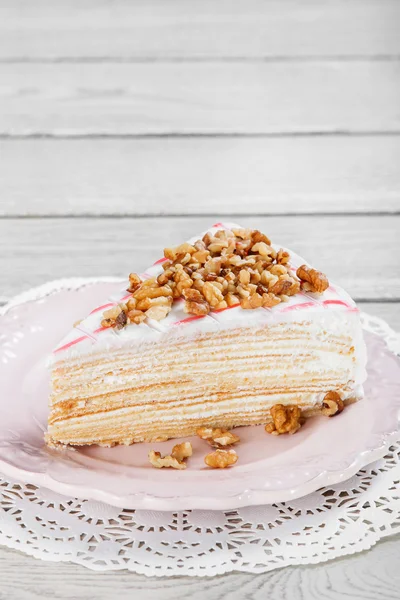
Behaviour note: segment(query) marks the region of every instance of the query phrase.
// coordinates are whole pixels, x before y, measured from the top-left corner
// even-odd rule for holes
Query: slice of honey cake
[[[278,433],[297,431],[301,418],[324,412],[330,414],[340,411],[344,403],[362,398],[366,356],[358,309],[347,293],[290,251],[271,243],[268,237],[256,230],[242,229],[236,225],[218,223],[203,235],[164,251],[164,257],[140,275],[129,275],[129,288],[97,307],[67,335],[54,351],[51,361],[52,381],[47,439],[48,445],[127,444],[193,435],[200,426],[229,427],[267,423],[267,431]]]

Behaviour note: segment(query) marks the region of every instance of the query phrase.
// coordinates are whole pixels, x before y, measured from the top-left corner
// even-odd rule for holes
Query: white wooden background
[[[123,275],[157,258],[163,246],[196,233],[221,215],[258,227],[282,243],[295,248],[350,291],[363,309],[383,317],[400,330],[400,0],[113,0],[0,0],[0,303],[29,287],[55,278],[68,276]],[[366,553],[316,566],[289,568],[263,575],[233,574],[212,579],[153,580],[127,573],[98,574],[70,565],[43,563],[10,550],[0,549],[0,598],[106,598],[223,599],[398,599],[400,586],[400,538],[391,538]]]

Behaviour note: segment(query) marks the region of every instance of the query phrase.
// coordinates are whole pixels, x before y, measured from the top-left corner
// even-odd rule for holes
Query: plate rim
[[[60,481],[52,476],[48,469],[44,472],[36,472],[12,464],[0,456],[0,467],[2,473],[30,484],[41,486],[65,495],[103,502],[120,508],[152,510],[182,510],[189,509],[212,510],[224,510],[254,505],[269,504],[288,501],[305,496],[323,487],[333,485],[351,478],[363,467],[383,457],[392,443],[399,439],[400,431],[396,430],[380,434],[380,444],[373,449],[368,448],[358,453],[348,465],[339,469],[322,471],[317,475],[293,487],[270,490],[249,488],[238,493],[222,496],[200,495],[182,495],[162,496],[143,491],[126,494],[116,494],[94,487],[88,487],[78,482],[71,483]],[[4,316],[11,310],[61,292],[76,291],[84,287],[101,283],[116,283],[124,280],[120,277],[96,277],[94,278],[71,278],[54,280],[32,288],[14,297],[0,309],[0,316]],[[399,335],[381,318],[362,313],[383,327],[388,335],[398,339]],[[400,419],[399,413],[397,427],[399,427]],[[395,355],[394,350],[388,349]]]

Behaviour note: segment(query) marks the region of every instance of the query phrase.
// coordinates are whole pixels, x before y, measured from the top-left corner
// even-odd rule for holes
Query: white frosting
[[[291,297],[288,302],[279,304],[271,309],[244,310],[240,307],[229,308],[221,311],[214,311],[204,317],[197,317],[183,312],[183,300],[175,301],[171,311],[165,319],[159,322],[149,319],[139,325],[130,325],[119,331],[109,328],[105,329],[101,327],[104,310],[127,300],[130,294],[122,290],[100,304],[63,339],[53,353],[52,363],[69,358],[73,358],[92,352],[102,352],[111,347],[126,345],[138,347],[143,343],[158,342],[163,338],[168,340],[208,332],[216,332],[223,329],[247,326],[260,327],[280,322],[285,323],[293,323],[300,320],[314,323],[320,330],[322,321],[328,335],[340,335],[345,331],[352,335],[356,349],[355,382],[359,386],[365,379],[365,349],[357,307],[349,295],[339,286],[331,285],[323,294],[301,293]],[[144,279],[163,273],[162,259],[141,274]],[[299,256],[288,249],[291,256],[291,264],[294,270],[302,264],[308,264]],[[214,233],[220,229],[238,228],[241,226],[231,223],[220,223],[207,230]],[[204,231],[200,236],[193,237],[189,242],[194,242],[204,235]],[[273,244],[276,250],[282,246]],[[334,360],[332,355],[328,360]]]

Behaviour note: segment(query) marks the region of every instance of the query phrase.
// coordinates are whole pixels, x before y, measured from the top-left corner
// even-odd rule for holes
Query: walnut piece
[[[319,293],[324,292],[329,286],[329,282],[326,276],[321,272],[314,269],[310,268],[305,265],[303,265],[298,268],[296,273],[298,278],[301,280],[301,284],[302,288],[308,291]]]
[[[240,306],[244,309],[251,309],[258,308],[262,306],[263,306],[263,299],[261,295],[256,292],[256,293],[253,294],[247,297],[242,298],[240,302]]]
[[[331,417],[342,412],[344,408],[344,404],[338,393],[334,391],[330,391],[325,395],[322,406],[322,414],[327,415],[325,416]]]
[[[162,457],[160,452],[158,452],[151,450],[148,456],[150,462],[155,468],[159,468],[170,467],[176,469],[186,469],[186,463],[182,462],[175,458],[169,455]]]
[[[140,310],[132,309],[134,310],[129,311],[127,315],[130,323],[139,324],[145,320],[146,316],[146,314]]]
[[[121,304],[105,311],[104,310],[103,317],[104,317],[101,322],[101,326],[106,328],[111,327],[118,329],[122,329],[127,323],[127,307],[125,304]]]
[[[288,263],[290,259],[290,257],[289,253],[281,248],[278,252],[276,257],[276,261],[279,265],[280,264],[284,265]]]
[[[169,313],[171,309],[171,306],[168,306],[157,305],[150,307],[145,313],[145,317],[151,318],[157,321],[160,321],[164,319]]]
[[[210,306],[202,294],[196,289],[190,288],[183,291],[183,295],[185,299],[184,312],[195,315],[200,316],[204,316],[210,312]]]
[[[264,304],[262,304],[264,308],[271,308],[281,302],[281,299],[275,296],[271,293],[265,293],[262,295],[263,303]]]
[[[193,453],[193,451],[192,446],[190,442],[184,442],[174,446],[171,453],[171,456],[181,462],[185,459],[191,457]]]
[[[269,238],[258,230],[254,230],[251,232],[251,236],[252,244],[255,244],[259,242],[263,242],[269,246],[271,245],[271,242]]]
[[[150,462],[155,468],[159,468],[170,467],[176,469],[186,469],[186,464],[184,461],[185,458],[192,456],[192,447],[190,442],[185,442],[180,444],[175,445],[172,450],[171,455],[167,455],[162,457],[160,452],[157,452],[153,450],[149,451],[148,457]]]
[[[233,450],[221,450],[219,449],[214,452],[210,453],[206,455],[204,460],[206,465],[213,468],[219,468],[219,469],[228,467],[236,463],[238,459],[237,453]]]
[[[288,290],[292,287],[292,282],[288,280],[283,279],[279,279],[270,289],[270,293],[277,296],[283,294],[287,294]]]
[[[147,298],[152,298],[150,299],[157,298],[163,296],[167,297],[172,296],[172,290],[170,286],[166,285],[165,286],[157,287],[143,286],[137,290],[134,294],[134,298],[138,301]]]
[[[202,427],[197,430],[197,434],[201,439],[205,440],[212,446],[216,448],[222,448],[239,442],[240,438],[235,434],[227,430],[219,428]]]
[[[301,426],[300,420],[301,416],[301,412],[299,407],[295,405],[287,405],[277,404],[272,407],[270,411],[273,421],[265,426],[266,432],[274,435],[278,435],[286,433],[293,434],[299,430]]]
[[[129,286],[127,290],[128,291],[133,293],[140,286],[142,282],[141,278],[135,273],[131,273],[129,276]]]
[[[203,286],[203,293],[206,300],[211,307],[216,307],[224,299],[223,295],[221,291],[215,282],[206,281]]]

